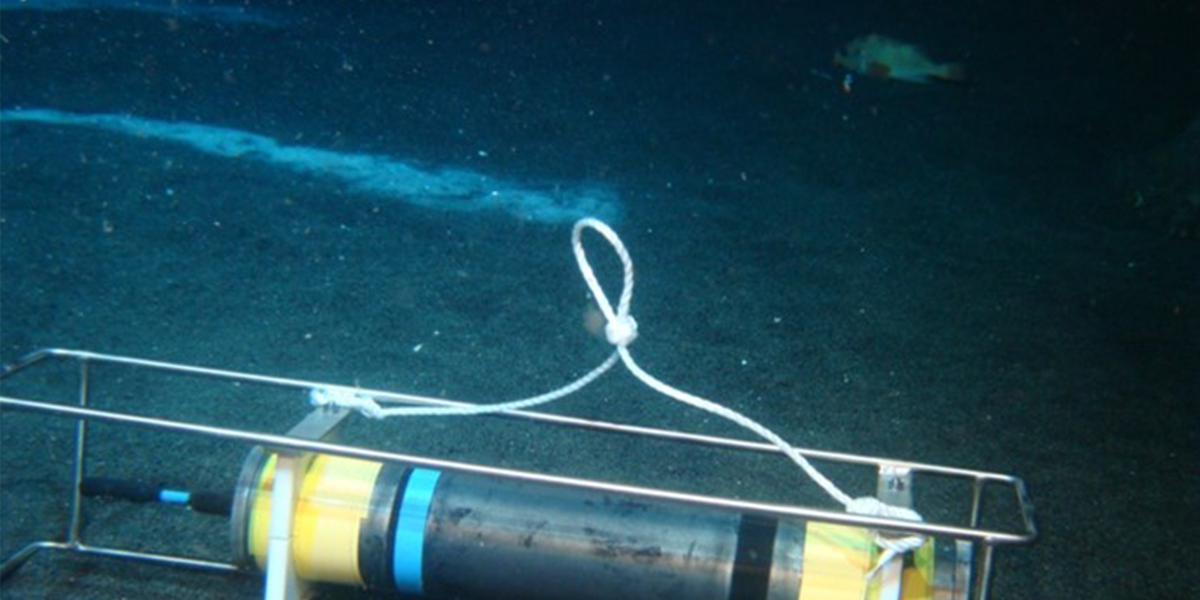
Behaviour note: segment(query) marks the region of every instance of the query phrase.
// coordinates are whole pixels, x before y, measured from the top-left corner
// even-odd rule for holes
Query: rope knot
[[[362,395],[349,388],[331,387],[324,388],[313,388],[310,392],[310,405],[319,408],[344,408],[357,411],[369,418],[378,419],[383,417],[382,409],[376,401],[369,396]]]
[[[923,520],[919,513],[909,508],[884,503],[877,498],[869,496],[863,496],[852,500],[846,507],[848,513],[867,516],[918,521]]]
[[[627,346],[635,340],[638,334],[638,326],[636,321],[631,315],[615,315],[612,319],[608,320],[605,329],[606,338],[610,344],[620,347]]]
[[[874,531],[874,543],[884,550],[877,563],[867,574],[867,579],[871,579],[889,562],[899,556],[917,549],[926,542],[925,536],[913,534],[905,535],[880,531]],[[921,515],[911,508],[887,504],[874,497],[864,496],[852,500],[846,507],[847,512],[861,515],[915,521],[923,521]]]

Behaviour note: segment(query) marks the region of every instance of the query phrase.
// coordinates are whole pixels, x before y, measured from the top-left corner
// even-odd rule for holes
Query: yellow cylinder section
[[[868,580],[867,575],[875,565],[880,555],[869,529],[810,521],[807,525],[803,554],[804,571],[799,600],[876,600],[879,596],[878,580]],[[912,563],[902,571],[901,600],[930,600],[933,596],[934,543],[928,539],[925,544],[913,552]]]
[[[358,564],[360,526],[367,516],[376,479],[382,467],[382,463],[317,454],[307,463],[301,482],[292,527],[292,547],[294,566],[299,577],[312,581],[364,585]],[[276,456],[271,454],[261,471],[249,517],[249,549],[260,569],[265,569]]]

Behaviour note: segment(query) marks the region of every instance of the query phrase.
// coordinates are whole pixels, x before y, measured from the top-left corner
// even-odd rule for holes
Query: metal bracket
[[[912,534],[947,537],[972,546],[975,599],[988,600],[995,550],[1000,545],[1030,544],[1037,536],[1033,505],[1022,479],[1011,475],[875,457],[797,448],[807,459],[873,469],[878,475],[880,499],[896,504],[911,502],[911,490],[918,476],[965,480],[971,485],[969,524],[919,522],[863,516],[796,505],[760,502],[502,468],[332,443],[322,439],[336,427],[312,415],[297,427],[311,428],[282,435],[97,409],[88,405],[91,365],[120,365],[154,372],[305,391],[339,385],[75,350],[50,348],[28,354],[0,372],[0,382],[45,361],[75,361],[79,366],[80,379],[77,406],[0,394],[0,407],[76,419],[77,425],[71,519],[65,539],[32,542],[0,564],[0,578],[8,576],[39,550],[51,549],[221,571],[239,571],[237,563],[92,546],[83,543],[80,487],[85,469],[87,424],[94,421],[209,437],[302,454],[318,453],[487,475],[515,480],[530,481],[699,505],[727,508],[777,518],[795,518]],[[529,411],[510,411],[496,416],[596,431],[639,436],[733,450],[782,455],[773,444]],[[1015,499],[1016,513],[1006,520],[1021,524],[1019,529],[990,529],[982,526],[984,490],[990,486],[1006,487]],[[470,406],[469,403],[364,388],[361,392],[380,402],[430,406]]]

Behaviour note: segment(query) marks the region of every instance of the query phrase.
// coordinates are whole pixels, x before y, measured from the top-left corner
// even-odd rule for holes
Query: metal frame
[[[1033,505],[1022,479],[1011,475],[843,453],[798,449],[807,459],[874,468],[878,477],[904,469],[914,474],[969,480],[971,484],[970,517],[967,526],[930,522],[916,522],[863,516],[793,505],[750,501],[496,467],[371,449],[316,440],[89,408],[90,368],[92,364],[114,364],[174,374],[300,390],[346,386],[59,348],[48,348],[29,353],[0,371],[1,381],[49,359],[78,361],[80,379],[77,406],[0,395],[0,407],[77,419],[69,525],[64,539],[32,542],[0,563],[0,580],[4,579],[42,548],[227,572],[239,571],[234,563],[89,545],[83,541],[81,484],[85,476],[88,422],[96,421],[231,440],[278,449],[329,454],[378,461],[400,462],[426,467],[553,484],[712,507],[721,507],[778,518],[797,518],[892,531],[950,538],[971,543],[974,563],[974,599],[989,599],[994,566],[994,551],[1000,545],[1030,544],[1037,536]],[[772,444],[528,411],[510,411],[497,415],[597,431],[635,435],[736,450],[780,454]],[[984,490],[990,485],[1006,486],[1014,494],[1022,528],[1019,532],[982,528]],[[361,393],[385,402],[432,406],[464,406],[470,403],[363,388]]]

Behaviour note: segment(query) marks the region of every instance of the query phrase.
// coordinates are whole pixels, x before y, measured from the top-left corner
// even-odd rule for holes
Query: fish
[[[963,84],[967,82],[966,71],[960,63],[940,63],[931,59],[916,45],[878,34],[870,34],[853,39],[842,49],[835,53],[833,62],[835,67],[882,80],[893,80],[917,83],[939,82]]]

